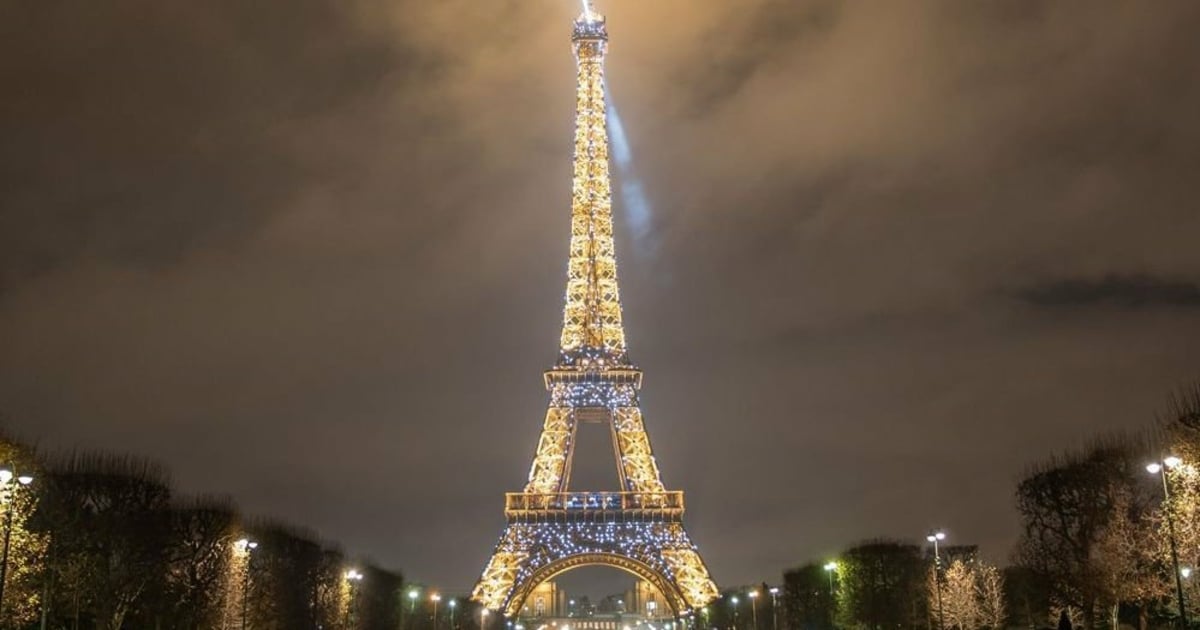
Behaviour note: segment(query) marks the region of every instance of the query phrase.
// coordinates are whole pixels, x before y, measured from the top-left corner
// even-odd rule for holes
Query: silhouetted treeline
[[[1188,620],[1195,622],[1200,594],[1190,570],[1200,562],[1200,410],[1200,385],[1175,395],[1151,431],[1141,435],[1109,435],[1095,440],[1084,449],[1052,457],[1030,469],[1018,486],[1016,496],[1022,524],[1021,538],[1014,555],[1015,571],[1029,584],[1013,594],[1013,617],[1045,624],[1065,612],[1075,625],[1087,630],[1124,623],[1140,627],[1179,625],[1180,592]],[[1171,556],[1172,545],[1178,551],[1178,562]]]
[[[942,570],[937,570],[932,549],[895,540],[879,539],[864,542],[846,549],[833,560],[825,563],[812,563],[784,572],[782,607],[787,627],[799,630],[828,630],[832,628],[937,628],[938,611],[935,580],[941,580],[943,595],[941,612],[971,629],[1001,627],[992,620],[985,620],[986,594],[996,601],[1002,596],[987,589],[1001,590],[999,572],[978,560],[973,546],[951,546],[943,548],[939,556]]]
[[[1190,626],[1200,621],[1200,572],[1191,572],[1200,565],[1200,384],[1177,393],[1144,433],[1080,437],[1087,447],[1050,457],[1029,469],[1017,482],[1015,497],[1022,531],[1010,566],[1001,571],[978,560],[973,547],[943,547],[936,565],[928,546],[886,540],[865,542],[841,553],[834,564],[814,563],[786,571],[783,586],[784,626],[791,630],[827,630],[831,628],[939,628],[963,630],[1004,627],[1049,628],[1064,622],[1085,630],[1122,625],[1140,628],[1180,626],[1181,603]]]
[[[164,467],[132,456],[90,452],[43,458],[11,439],[0,437],[0,463],[34,479],[26,485],[13,478],[3,485],[4,508],[11,510],[10,550],[0,615],[0,628],[208,630],[213,629],[398,629],[403,612],[401,576],[396,573],[347,558],[339,548],[304,530],[277,522],[249,519],[241,515],[231,501],[225,498],[178,496]]]

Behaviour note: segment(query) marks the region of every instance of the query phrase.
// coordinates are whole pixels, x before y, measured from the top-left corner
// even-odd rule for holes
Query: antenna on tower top
[[[584,18],[589,20],[593,18],[593,13],[590,0],[581,0],[582,4],[583,16]]]

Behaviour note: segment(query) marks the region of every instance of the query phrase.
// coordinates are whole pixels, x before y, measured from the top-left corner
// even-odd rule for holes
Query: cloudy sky
[[[832,2],[801,0],[602,0],[612,36],[607,79],[630,140],[634,165],[617,184],[618,250],[630,352],[647,372],[642,403],[666,484],[689,493],[689,528],[722,585],[776,578],[781,570],[875,535],[917,540],[934,525],[1003,562],[1016,536],[1013,484],[1027,464],[1106,430],[1147,425],[1172,389],[1200,376],[1200,116],[1200,2]],[[0,408],[10,429],[48,448],[124,449],[166,461],[184,491],[231,493],[246,512],[289,519],[418,578],[465,590],[477,576],[502,526],[502,492],[523,486],[546,402],[540,371],[554,361],[565,276],[574,70],[568,36],[578,6],[570,0],[12,1],[0,7]],[[650,215],[636,227],[625,199],[637,184]]]

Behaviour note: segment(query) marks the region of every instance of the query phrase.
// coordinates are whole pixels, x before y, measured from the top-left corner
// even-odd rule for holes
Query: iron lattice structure
[[[563,325],[558,362],[543,375],[551,397],[525,491],[506,495],[506,528],[473,592],[473,598],[489,609],[515,617],[535,586],[560,573],[582,565],[599,564],[622,568],[656,585],[677,614],[702,607],[717,597],[718,591],[682,523],[684,493],[665,489],[645,430],[638,397],[643,375],[627,356],[619,294],[614,243],[603,62],[608,40],[605,19],[588,8],[575,23],[572,39],[577,63],[577,97],[574,145],[571,232]],[[581,422],[606,422],[611,429],[621,492],[570,492],[569,487],[576,431]]]

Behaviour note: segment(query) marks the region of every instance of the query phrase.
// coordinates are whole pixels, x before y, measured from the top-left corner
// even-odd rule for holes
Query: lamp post
[[[1182,465],[1182,460],[1174,456],[1169,456],[1158,462],[1151,463],[1146,466],[1146,471],[1161,476],[1163,491],[1163,500],[1162,504],[1168,526],[1169,542],[1171,557],[1174,569],[1177,600],[1181,628],[1187,628],[1186,608],[1182,583],[1181,569],[1179,563],[1174,521],[1170,504],[1170,490],[1166,472]]]
[[[242,538],[234,543],[235,549],[244,556],[244,561],[241,600],[241,626],[242,630],[247,629],[248,597],[250,578],[252,553],[258,546],[257,542],[246,538]]]
[[[410,611],[408,624],[410,628],[415,628],[415,605],[419,596],[419,589],[413,588],[408,591],[407,595],[410,601]]]
[[[364,575],[355,569],[350,569],[344,574],[346,579],[349,591],[349,600],[347,603],[346,618],[347,628],[353,628],[357,623],[357,597],[358,593],[357,584],[363,580]]]
[[[827,572],[829,584],[829,593],[832,598],[834,594],[834,574],[837,570],[838,566],[835,561],[830,561],[824,565],[823,569]]]
[[[455,630],[455,614],[457,605],[457,601],[454,599],[450,599],[448,603],[450,610],[450,630]]]
[[[752,607],[752,618],[754,630],[758,630],[757,611],[756,603],[760,592],[756,589],[748,591],[748,596],[750,599]]]
[[[485,630],[486,626],[486,619],[490,611],[485,607],[481,606],[480,613],[480,630]]]
[[[733,626],[736,630],[739,626],[739,599],[736,595],[731,597],[731,602],[733,609]]]
[[[770,587],[769,590],[772,600],[772,630],[778,630],[777,600],[777,597],[780,590],[778,587]]]
[[[940,572],[940,561],[939,542],[946,538],[946,534],[941,530],[928,533],[925,539],[933,544],[935,553],[935,582],[938,611],[938,620],[939,630],[944,630],[944,616],[942,600],[942,590]]]
[[[437,592],[430,594],[430,599],[433,604],[433,615],[432,620],[433,626],[433,630],[437,630],[438,624],[437,614],[438,610],[438,605],[441,600],[441,596]]]
[[[5,510],[3,548],[0,558],[0,607],[2,605],[7,574],[7,569],[13,520],[15,492],[20,488],[29,486],[33,481],[33,477],[29,475],[17,475],[14,471],[14,467],[0,468],[0,500],[3,504]],[[11,483],[16,479],[16,484]]]

